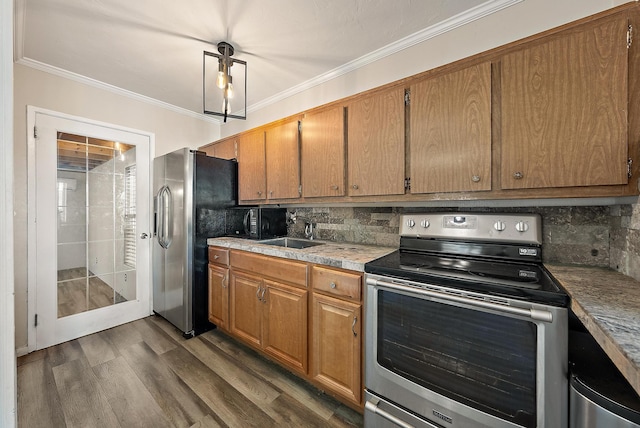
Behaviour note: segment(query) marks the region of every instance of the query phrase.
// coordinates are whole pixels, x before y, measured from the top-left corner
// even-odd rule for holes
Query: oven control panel
[[[416,213],[401,215],[400,235],[411,237],[495,241],[500,241],[517,243],[542,244],[541,217],[536,214],[453,213]]]

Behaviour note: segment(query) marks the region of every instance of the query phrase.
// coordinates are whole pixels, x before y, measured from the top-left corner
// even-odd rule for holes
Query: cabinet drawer
[[[216,264],[228,266],[229,264],[229,250],[225,248],[209,246],[208,251],[208,258],[210,263],[214,263]]]
[[[361,299],[361,291],[362,275],[355,272],[349,272],[316,266],[312,266],[311,281],[314,291],[322,291],[333,295],[358,301]]]
[[[262,277],[277,279],[286,283],[298,285],[303,287],[307,287],[307,265],[306,263],[275,257],[234,250],[230,256],[232,268],[241,269],[256,274]]]

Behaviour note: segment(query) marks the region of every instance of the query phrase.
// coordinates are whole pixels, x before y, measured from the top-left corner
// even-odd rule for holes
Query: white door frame
[[[77,122],[82,125],[97,126],[118,132],[122,131],[138,135],[149,140],[149,183],[151,183],[152,175],[152,166],[155,148],[155,135],[152,133],[70,115],[32,106],[27,106],[27,152],[28,186],[28,312],[28,352],[42,348],[42,335],[38,343],[37,330],[34,321],[37,308],[36,284],[38,279],[37,236],[36,209],[37,205],[36,194],[36,139],[33,131],[36,124],[36,115],[42,115],[41,120],[47,117]],[[141,308],[142,312],[138,311],[124,315],[124,311],[118,310],[121,316],[126,316],[132,318],[129,320],[137,319],[152,313],[151,260],[151,239],[139,243],[148,243],[149,259],[148,270],[149,276],[148,287],[137,289],[144,294],[138,295],[148,301],[148,307]],[[90,334],[104,329],[103,324],[92,322],[87,325],[81,334]],[[149,190],[149,199],[147,204],[149,229],[152,225],[153,195]],[[90,311],[97,314],[105,308]],[[126,302],[115,306],[122,307],[131,302]],[[146,231],[139,229],[138,234]],[[79,314],[72,317],[81,316],[85,314]],[[48,325],[42,328],[49,329]],[[46,346],[53,345],[48,342]],[[60,325],[60,320],[55,323]]]
[[[16,363],[15,340],[14,263],[13,232],[13,164],[14,160],[13,149],[14,142],[13,137],[13,21],[13,1],[0,1],[0,154],[0,213],[0,270],[0,426],[10,428],[17,425],[16,402]]]

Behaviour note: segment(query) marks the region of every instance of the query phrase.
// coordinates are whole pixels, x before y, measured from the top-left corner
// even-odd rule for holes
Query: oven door
[[[373,412],[380,400],[392,407],[407,410],[439,426],[458,427],[562,427],[567,425],[568,366],[567,357],[567,309],[484,295],[447,287],[366,274],[365,385],[370,396],[376,397],[375,403],[365,403],[365,421],[367,427],[392,426],[382,422],[385,411]]]

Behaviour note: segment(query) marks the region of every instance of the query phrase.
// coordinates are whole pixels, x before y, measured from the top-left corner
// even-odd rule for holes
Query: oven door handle
[[[378,407],[380,399],[376,399],[372,400],[368,400],[365,404],[365,410],[368,410],[374,414],[378,415],[383,418],[402,428],[415,428],[414,426],[407,423],[403,421],[399,418]],[[437,428],[436,426],[424,421],[430,427]]]
[[[395,290],[403,291],[408,293],[417,294],[438,299],[460,303],[483,308],[526,317],[539,321],[547,322],[551,323],[553,320],[553,316],[551,312],[532,308],[528,309],[520,308],[484,301],[462,296],[451,295],[430,290],[407,286],[400,284],[370,278],[366,278],[366,284],[373,286],[380,286]]]

